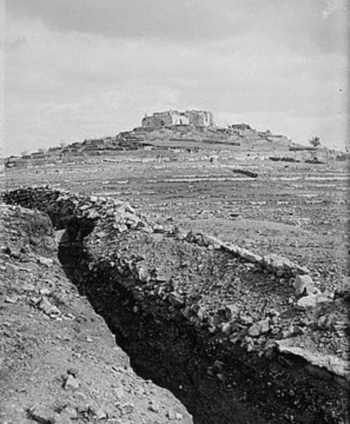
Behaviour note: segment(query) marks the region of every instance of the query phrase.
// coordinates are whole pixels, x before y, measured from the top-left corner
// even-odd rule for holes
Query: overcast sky
[[[6,32],[3,47],[5,54],[5,105],[4,146],[6,154],[28,151],[65,142],[79,141],[89,137],[110,135],[138,126],[143,114],[170,108],[182,109],[195,108],[212,110],[218,124],[246,122],[259,129],[270,129],[304,143],[312,136],[319,135],[325,145],[341,147],[345,145],[347,121],[347,21],[346,0],[61,0],[8,0],[6,4]]]

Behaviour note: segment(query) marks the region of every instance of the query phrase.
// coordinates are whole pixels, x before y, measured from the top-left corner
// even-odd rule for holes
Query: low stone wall
[[[4,201],[10,204],[18,204],[30,208],[38,209],[47,213],[57,228],[65,228],[69,220],[73,218],[95,220],[106,220],[113,221],[114,227],[121,232],[130,229],[142,229],[149,232],[162,232],[170,235],[175,234],[179,237],[179,233],[175,227],[165,229],[148,221],[146,217],[136,212],[129,203],[110,198],[93,196],[84,196],[64,190],[53,189],[48,186],[40,186],[36,187],[28,187],[1,193]],[[280,277],[294,277],[299,274],[309,274],[308,268],[299,265],[280,255],[272,254],[261,256],[249,250],[230,243],[224,242],[212,236],[200,233],[190,232],[180,236],[187,241],[201,246],[221,249],[247,262],[257,264]]]
[[[309,270],[305,267],[299,265],[280,255],[274,254],[270,254],[262,256],[232,243],[224,242],[212,236],[200,233],[195,233],[189,232],[186,236],[186,240],[202,246],[211,247],[225,251],[230,253],[234,256],[239,258],[246,262],[260,265],[263,268],[275,274],[279,277],[294,277],[300,274],[301,275],[308,274]]]
[[[17,204],[32,209],[37,209],[48,214],[53,222],[54,226],[58,229],[66,228],[68,223],[73,219],[95,222],[102,220],[106,222],[112,223],[113,228],[121,232],[131,229],[137,229],[142,228],[148,231],[152,230],[146,218],[136,213],[134,209],[127,203],[115,199],[93,196],[89,197],[63,190],[53,189],[48,186],[33,186],[10,191],[3,192],[2,197],[4,202],[10,204]]]

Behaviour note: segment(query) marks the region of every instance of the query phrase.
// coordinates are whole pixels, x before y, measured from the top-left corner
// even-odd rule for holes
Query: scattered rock
[[[90,407],[90,409],[97,420],[103,420],[108,418],[108,415],[106,411],[101,407],[95,409]]]
[[[78,370],[74,368],[70,368],[67,370],[67,374],[70,375],[71,375],[76,378],[78,375]]]
[[[307,296],[302,297],[298,300],[296,305],[299,309],[304,310],[311,308],[315,308],[319,304],[332,302],[331,298],[321,293],[317,293],[319,294],[311,294]]]
[[[243,259],[249,262],[256,263],[261,263],[262,259],[262,257],[261,256],[250,251],[246,249],[242,248],[241,248],[239,253],[242,259]]]
[[[264,334],[268,332],[270,328],[269,319],[270,318],[266,318],[264,319],[259,321],[253,324],[248,330],[248,335],[252,337],[258,337],[262,334]]]
[[[47,258],[42,256],[38,256],[37,261],[39,263],[48,267],[53,265],[53,261],[54,262],[51,258]]]
[[[40,424],[56,424],[56,416],[55,412],[48,408],[48,407],[40,405],[36,405],[27,410],[28,419],[29,418],[39,423]]]
[[[317,303],[317,296],[313,294],[300,298],[297,302],[297,307],[300,309],[305,309],[312,308],[316,307]]]
[[[121,406],[121,411],[123,415],[127,415],[132,413],[134,410],[134,406],[133,404],[129,402],[130,403],[125,403],[125,404]]]
[[[38,308],[44,312],[47,315],[51,317],[56,317],[60,315],[61,313],[59,309],[54,305],[50,303],[48,299],[44,296],[41,300],[39,304],[38,303]]]
[[[146,283],[150,281],[151,277],[147,269],[143,266],[139,266],[138,268],[137,266],[137,273],[138,277],[141,282]]]
[[[154,400],[150,401],[149,404],[148,409],[153,412],[158,413],[160,409],[158,402],[157,402]]]
[[[241,338],[239,342],[245,337],[247,331],[249,337],[245,338],[247,350],[255,349],[267,339],[264,335],[278,327],[273,318],[279,315],[271,312],[271,314],[264,309],[262,312],[260,299],[257,297],[252,298],[257,300],[257,304],[249,304],[249,300],[244,307],[246,315],[239,313],[239,308],[234,304],[225,305],[226,300],[233,301],[232,298],[236,301],[240,303],[240,296],[245,299],[246,293],[250,291],[242,284],[243,288],[237,283],[238,292],[239,296],[235,297],[229,298],[230,294],[229,290],[226,291],[226,288],[231,289],[231,281],[225,286],[227,281],[218,279],[218,281],[213,281],[213,285],[219,291],[225,292],[225,296],[222,299],[218,298],[221,302],[213,303],[213,308],[209,310],[209,316],[212,312],[212,316],[216,318],[216,309],[221,307],[223,313],[215,323],[217,330],[221,325],[221,330],[226,334],[230,334],[232,327],[231,321],[238,315],[240,315],[240,323],[234,323],[238,328]],[[270,255],[269,260],[265,257],[266,268],[264,271],[268,276],[268,283],[271,283],[271,290],[276,286],[282,290],[288,293],[289,288],[284,284],[287,280],[283,281],[278,278],[274,278],[272,284],[271,282],[269,270],[278,275],[288,274],[288,279],[295,275],[296,277],[294,284],[295,289],[298,296],[303,296],[297,301],[297,306],[303,309],[315,306],[320,303],[330,301],[329,297],[324,294],[317,293],[314,290],[312,279],[307,275],[295,274],[297,269],[294,264],[287,260],[276,255],[274,256]],[[164,278],[166,284],[161,284],[153,285],[154,281],[150,278],[154,278],[153,269],[153,263],[145,261],[140,263],[138,258],[135,262],[132,257],[133,251],[133,247],[129,247],[138,236],[137,232],[131,230],[132,235],[130,238],[130,245],[127,245],[125,250],[130,254],[129,259],[132,266],[130,269],[133,273],[133,277],[137,276],[134,280],[141,292],[144,290],[145,294],[152,293],[153,298],[160,307],[164,307],[166,302],[162,303],[166,296],[162,297],[164,293],[167,295],[172,294],[171,301],[166,306],[170,304],[170,309],[172,312],[176,309],[173,307],[176,303],[176,291],[171,294],[172,287],[169,289],[171,282]],[[219,246],[219,243],[209,244],[207,239],[198,236],[199,242],[202,247],[195,246],[197,256],[195,257],[193,262],[189,261],[189,264],[186,269],[190,271],[188,274],[189,278],[189,283],[193,283],[191,279],[196,272],[201,273],[201,277],[205,276],[206,269],[211,266],[210,260],[206,262],[200,257],[208,246]],[[186,297],[188,293],[184,293],[180,293],[183,295],[185,306],[189,306],[191,312],[189,319],[196,318],[192,321],[197,327],[198,319],[203,320],[207,312],[206,307],[206,301],[205,296],[209,297],[210,292],[201,293],[202,299],[198,300],[197,296],[191,305],[192,299]],[[58,314],[61,312],[53,305],[52,305],[47,297],[43,296],[38,303],[40,309],[50,316]],[[80,386],[79,381],[76,377],[76,374],[68,372],[68,376],[65,380],[64,385],[64,389],[69,390],[76,390]],[[235,272],[237,266],[239,271],[241,266],[246,271],[246,263],[244,263],[232,255],[228,255],[226,251],[225,258],[229,257],[229,272],[231,270],[231,263],[235,264],[232,267]],[[123,220],[131,227],[133,223],[138,221],[132,217],[127,215],[131,212],[120,211],[120,224],[124,225]],[[243,259],[252,262],[260,260],[255,256],[250,256],[250,252],[243,249],[237,250]],[[266,282],[258,279],[253,283],[259,285],[259,291],[261,288],[261,297],[264,298],[264,291],[266,288]],[[160,409],[158,404],[152,401],[149,405],[149,410],[153,412],[158,413]],[[196,295],[201,287],[195,285],[198,284],[194,278],[194,283],[191,288]],[[122,408],[123,412],[128,413],[133,410],[133,407],[129,405],[124,405]],[[105,238],[101,231],[92,242],[96,242],[97,246],[100,241],[100,237]],[[172,412],[169,415],[181,421],[183,415]],[[200,308],[196,310],[191,310],[193,304],[199,305],[199,302],[204,305],[204,308]],[[54,262],[49,259],[45,263],[45,257],[44,262],[38,258],[38,262],[48,266]],[[120,257],[119,257],[106,258],[117,265]],[[266,304],[266,309],[275,304],[273,301],[277,299],[271,299],[274,300]],[[262,313],[270,316],[264,319],[258,320]],[[220,379],[223,379],[223,374],[220,372],[214,374]],[[138,283],[137,278],[145,283],[151,282],[151,284],[143,285]],[[122,239],[127,239],[128,244],[129,233],[120,237]],[[157,298],[158,294],[158,288],[163,290],[162,295]],[[100,415],[103,420],[106,415],[103,410]],[[189,250],[193,248],[192,246],[185,245]],[[324,325],[324,320],[320,320],[320,325]],[[49,293],[41,291],[41,294],[48,295]],[[208,324],[209,319],[204,321],[204,324]],[[87,341],[92,341],[92,338],[86,338]],[[110,218],[110,226],[112,221],[114,222],[113,218]],[[107,236],[106,244],[110,242]],[[174,272],[174,280],[177,278],[176,274]],[[243,328],[243,326],[249,326],[249,329]],[[215,254],[220,255],[220,252],[214,252]],[[285,322],[284,328],[289,324]],[[278,329],[281,333],[283,327]],[[268,286],[266,290],[270,290],[270,286]],[[295,303],[295,297],[291,300]],[[253,318],[259,321],[253,322]],[[277,307],[282,309],[281,304]],[[100,228],[105,228],[102,224]],[[168,265],[170,269],[173,265]],[[148,271],[147,266],[151,266]],[[88,348],[90,346],[84,346],[84,348]],[[203,266],[204,262],[204,268],[198,268]],[[257,266],[253,265],[251,266],[255,268]],[[144,232],[141,236],[145,236]],[[278,298],[276,302],[280,302]],[[252,317],[248,316],[252,313]],[[86,353],[82,353],[83,357]],[[168,241],[164,238],[166,243]],[[104,241],[100,243],[103,245]],[[94,342],[95,340],[95,333],[94,335]],[[92,238],[94,235],[92,232]],[[180,283],[180,289],[182,288]],[[221,335],[218,334],[222,339]]]
[[[165,233],[166,231],[166,230],[163,226],[159,224],[155,224],[153,227],[153,231],[156,233]]]
[[[79,380],[73,376],[74,375],[69,374],[65,381],[64,386],[65,390],[76,390],[79,388],[80,384]]]
[[[169,420],[176,420],[176,413],[173,409],[169,409],[166,414],[167,418],[169,418]]]
[[[231,333],[232,329],[232,323],[228,322],[225,322],[221,324],[221,330],[223,334],[228,335]]]
[[[342,281],[336,289],[335,294],[336,297],[341,297],[348,300],[350,299],[350,276],[344,276]]]
[[[73,422],[79,418],[78,413],[76,408],[68,405],[65,405],[64,407],[59,413],[56,419],[55,424],[67,424]]]
[[[273,272],[280,277],[284,276],[289,276],[298,274],[303,275],[301,274],[306,274],[309,272],[306,268],[299,265],[282,256],[274,254],[268,254],[263,257],[263,265],[269,270]]]
[[[18,297],[16,296],[6,296],[4,300],[7,303],[13,304],[17,303],[18,299]]]
[[[234,318],[238,315],[239,311],[239,307],[237,305],[233,304],[226,304],[224,308],[225,319],[230,320]]]
[[[22,286],[22,290],[25,292],[30,291],[35,291],[35,286],[33,284],[25,282]]]
[[[239,316],[240,322],[244,325],[251,325],[253,323],[253,319],[250,315],[242,313]]]
[[[294,284],[295,292],[297,296],[303,296],[307,295],[314,294],[317,290],[312,279],[309,275],[298,275],[295,277]]]
[[[57,245],[59,245],[61,241],[66,230],[64,228],[63,230],[59,230],[55,231],[55,240]]]

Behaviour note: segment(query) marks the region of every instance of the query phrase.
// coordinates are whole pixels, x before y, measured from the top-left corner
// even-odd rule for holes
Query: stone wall
[[[184,113],[176,111],[166,111],[164,112],[157,112],[150,116],[145,116],[142,120],[142,126],[150,128],[159,128],[163,126],[182,125],[189,125],[189,120],[188,116]]]
[[[163,126],[182,125],[192,125],[196,127],[208,127],[214,125],[213,113],[206,111],[201,111],[193,110],[189,111],[181,112],[174,110],[170,110],[172,111],[158,112],[155,113],[150,116],[145,116],[142,120],[142,126],[148,128],[159,128]]]
[[[196,127],[210,127],[214,125],[214,120],[213,115],[212,113],[208,111],[191,110],[185,112],[189,119],[190,124]]]

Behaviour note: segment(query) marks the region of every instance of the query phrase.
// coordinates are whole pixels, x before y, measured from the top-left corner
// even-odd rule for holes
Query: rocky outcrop
[[[347,306],[344,298],[332,293],[309,292],[317,286],[317,282],[305,282],[308,271],[286,259],[275,255],[262,256],[202,234],[183,233],[176,227],[163,228],[150,222],[128,205],[108,198],[85,197],[44,187],[21,189],[4,193],[4,201],[42,210],[48,213],[56,227],[66,229],[61,241],[61,260],[68,274],[82,292],[86,293],[95,309],[104,317],[140,373],[167,387],[181,399],[199,423],[231,423],[234,416],[237,423],[259,422],[268,423],[295,422],[340,423],[344,421],[349,375],[347,356]],[[313,304],[300,307],[301,300],[311,295],[319,297]],[[324,391],[325,380],[329,390]]]

